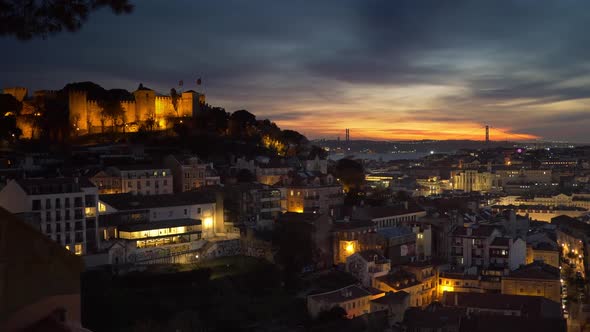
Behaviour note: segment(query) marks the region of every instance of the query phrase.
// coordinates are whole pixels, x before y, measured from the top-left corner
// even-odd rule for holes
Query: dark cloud
[[[141,82],[165,93],[181,79],[188,85],[201,76],[209,101],[230,109],[247,108],[272,120],[295,122],[302,119],[343,116],[364,121],[378,121],[382,113],[388,122],[396,113],[400,120],[428,120],[454,125],[464,122],[480,123],[487,120],[517,130],[530,130],[541,137],[578,140],[585,139],[583,131],[569,131],[565,126],[573,116],[583,123],[586,110],[565,108],[549,115],[534,110],[549,103],[590,98],[590,43],[590,35],[586,31],[590,16],[590,3],[580,0],[534,0],[490,1],[450,0],[379,0],[303,1],[291,2],[264,0],[254,2],[237,0],[170,2],[141,0],[137,1],[134,13],[127,16],[113,16],[106,12],[96,14],[80,32],[26,43],[0,38],[0,86],[22,85],[34,89],[59,88],[71,81],[93,80],[107,87],[134,88]],[[431,108],[418,111],[384,111],[386,95],[374,101],[358,92],[373,88],[394,89],[414,86],[418,92],[422,86],[444,86],[462,92],[435,97]],[[390,100],[396,110],[404,107],[396,104],[430,97],[412,93],[410,97]],[[316,135],[331,131],[318,125]],[[524,119],[539,126],[522,125]]]

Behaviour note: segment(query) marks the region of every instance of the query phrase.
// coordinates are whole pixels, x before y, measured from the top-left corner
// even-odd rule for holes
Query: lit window
[[[78,244],[80,243],[76,244],[75,245],[75,254],[78,255],[82,255],[82,244]]]

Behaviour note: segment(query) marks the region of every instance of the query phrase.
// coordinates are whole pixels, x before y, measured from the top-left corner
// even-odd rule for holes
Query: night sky
[[[46,39],[23,42],[7,38],[0,39],[0,87],[23,86],[30,89],[60,89],[68,82],[93,81],[105,87],[135,90],[140,82],[165,94],[182,79],[185,89],[196,89],[205,93],[209,103],[229,110],[247,109],[261,118],[268,117],[282,127],[298,130],[311,138],[344,137],[344,128],[351,128],[352,139],[483,139],[483,125],[492,125],[492,139],[535,139],[589,142],[590,114],[590,2],[566,0],[478,1],[446,0],[270,1],[193,1],[132,0],[136,8],[131,15],[117,16],[106,10],[95,13],[78,33],[63,33]],[[194,81],[201,76],[204,84],[197,89]]]

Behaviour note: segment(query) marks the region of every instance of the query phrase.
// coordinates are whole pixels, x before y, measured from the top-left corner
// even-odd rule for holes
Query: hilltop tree
[[[101,116],[106,119],[111,119],[113,131],[115,130],[118,119],[123,120],[124,115],[125,113],[123,109],[119,100],[115,98],[106,98],[98,101],[99,106],[101,109]]]
[[[9,139],[9,140],[18,138],[22,133],[21,129],[17,127],[16,118],[21,112],[22,108],[22,103],[15,98],[11,95],[7,94],[0,94],[0,139]]]
[[[178,103],[181,97],[181,95],[177,92],[175,88],[173,88],[170,90],[170,94],[173,108],[176,114],[176,117],[179,117],[178,110]]]
[[[239,110],[232,113],[229,119],[228,127],[230,135],[235,138],[247,138],[253,134],[252,127],[255,127],[256,123],[256,117],[251,113],[245,110]]]
[[[363,166],[358,162],[354,160],[346,158],[343,158],[338,161],[335,167],[334,172],[337,178],[339,179],[343,186],[345,191],[357,190],[361,189],[364,183],[364,179],[365,175]]]
[[[13,36],[20,40],[28,40],[39,37],[44,38],[58,33],[64,30],[72,32],[78,31],[87,20],[90,13],[105,7],[109,7],[116,15],[130,13],[133,9],[133,5],[127,0],[79,0],[75,1],[61,0],[33,0],[29,1],[17,0],[2,0],[0,3],[0,36]]]

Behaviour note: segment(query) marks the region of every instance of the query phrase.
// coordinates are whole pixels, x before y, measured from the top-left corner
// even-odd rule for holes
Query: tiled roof
[[[550,265],[544,263],[540,261],[536,261],[532,263],[521,267],[511,272],[506,278],[532,279],[558,280],[560,275],[559,269]]]
[[[445,292],[442,299],[442,303],[447,306],[453,306],[467,308],[475,308],[493,310],[507,310],[520,311],[523,316],[539,316],[543,315],[560,316],[560,304],[540,296],[530,296],[514,295],[494,293],[478,293],[456,292]]]
[[[375,279],[386,284],[392,288],[398,290],[400,290],[416,285],[421,283],[419,282],[414,274],[403,270],[399,270],[384,276],[378,277]]]
[[[373,302],[384,305],[400,304],[401,303],[408,297],[409,297],[409,293],[408,293],[404,291],[399,291],[397,292],[389,292],[385,295],[382,297],[372,300],[372,302]]]

